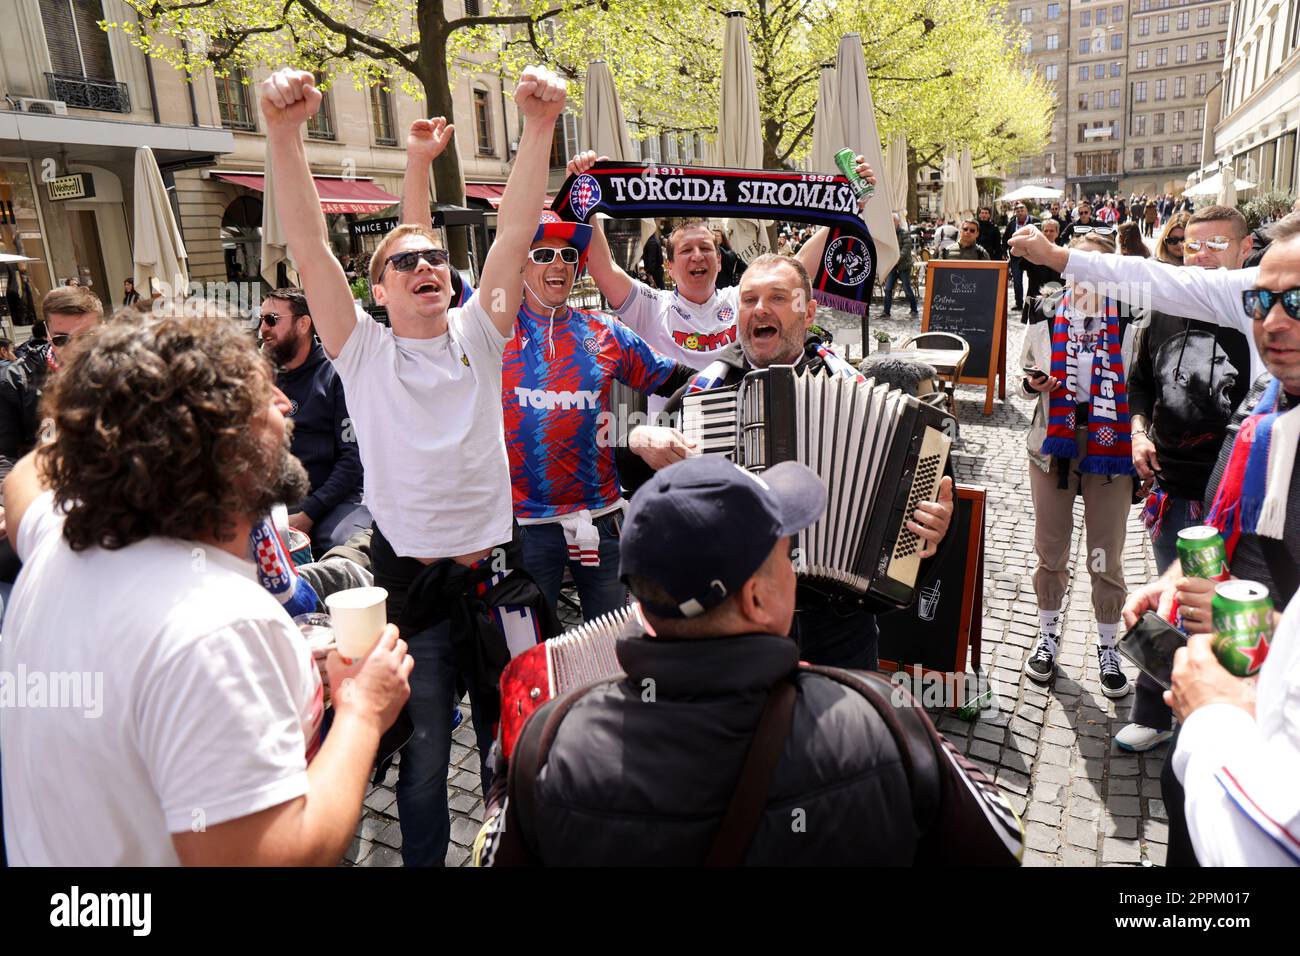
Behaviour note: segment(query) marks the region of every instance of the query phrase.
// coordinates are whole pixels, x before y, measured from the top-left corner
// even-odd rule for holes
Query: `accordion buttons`
[[[529,695],[531,699],[535,700],[539,698],[541,694],[540,689],[534,686],[531,690]]]

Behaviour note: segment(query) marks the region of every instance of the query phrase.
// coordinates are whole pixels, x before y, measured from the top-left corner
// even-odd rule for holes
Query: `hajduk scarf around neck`
[[[1135,472],[1132,460],[1129,410],[1116,303],[1108,297],[1105,301],[1104,325],[1093,354],[1086,454],[1077,467],[1080,472],[1109,475],[1131,475]],[[1069,459],[1077,456],[1076,408],[1081,399],[1076,395],[1079,359],[1076,341],[1070,337],[1071,295],[1067,290],[1058,304],[1051,337],[1051,375],[1062,384],[1050,395],[1048,427],[1041,451],[1045,455]]]
[[[596,163],[588,172],[569,177],[560,188],[551,208],[565,220],[587,222],[597,212],[619,220],[674,216],[782,220],[829,226],[830,233],[813,282],[813,297],[826,306],[865,316],[875,275],[876,251],[852,190],[842,175],[670,166],[605,161]]]

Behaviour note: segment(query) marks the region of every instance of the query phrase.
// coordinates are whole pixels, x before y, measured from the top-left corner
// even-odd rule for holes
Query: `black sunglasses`
[[[1262,289],[1250,289],[1242,292],[1242,298],[1245,311],[1248,316],[1257,321],[1263,321],[1271,311],[1274,305],[1280,303],[1286,314],[1293,320],[1300,320],[1300,287],[1279,291],[1273,291]]]
[[[50,337],[50,341],[51,345],[57,348],[63,348],[75,337],[69,334],[55,334]]]
[[[282,315],[272,312],[267,313],[262,313],[259,318],[261,323],[265,324],[269,328],[274,328],[279,321],[284,320],[292,322],[296,316],[289,314]]]
[[[1184,243],[1184,237],[1169,236],[1164,239],[1165,246],[1180,245]]]
[[[429,249],[406,251],[389,256],[385,261],[385,266],[380,275],[381,280],[384,272],[391,265],[396,272],[408,273],[414,271],[418,266],[419,261],[423,259],[435,267],[448,265],[449,261],[449,255],[447,250],[430,248]]]

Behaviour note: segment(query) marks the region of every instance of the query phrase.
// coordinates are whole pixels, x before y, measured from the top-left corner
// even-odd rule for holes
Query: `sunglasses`
[[[558,253],[562,261],[567,264],[576,264],[579,260],[579,253],[576,248],[570,247],[555,248],[551,247],[541,247],[529,251],[529,259],[536,264],[551,264]]]
[[[62,348],[76,337],[69,334],[55,334],[50,337],[50,342],[53,347],[58,348]]]
[[[1083,225],[1076,223],[1073,230],[1073,234],[1083,234],[1094,233],[1105,236],[1115,233],[1116,227],[1109,225]]]
[[[279,314],[272,312],[260,314],[260,323],[265,325],[269,328],[275,328],[279,321],[287,321],[292,322],[295,317],[291,314]]]
[[[449,265],[449,255],[446,249],[429,249],[406,251],[389,256],[385,261],[385,266],[381,273],[381,280],[384,272],[391,265],[396,272],[409,273],[416,269],[421,259],[426,261],[433,267]]]
[[[1186,249],[1194,253],[1199,252],[1203,246],[1213,251],[1220,252],[1227,250],[1231,243],[1229,238],[1220,236],[1216,236],[1205,240],[1185,240],[1184,244]]]
[[[1164,241],[1165,245],[1168,246],[1180,245],[1184,244],[1184,237],[1169,236]]]
[[[1294,320],[1300,320],[1300,287],[1279,291],[1273,291],[1262,289],[1252,289],[1241,292],[1245,312],[1248,316],[1257,321],[1265,320],[1275,304],[1280,304],[1287,315]]]

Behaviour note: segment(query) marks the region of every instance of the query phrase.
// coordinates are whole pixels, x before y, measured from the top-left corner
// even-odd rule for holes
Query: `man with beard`
[[[1182,529],[1206,523],[1203,498],[1232,414],[1251,387],[1251,343],[1241,329],[1155,312],[1138,334],[1129,391],[1134,465],[1141,479],[1155,482],[1142,516],[1151,536],[1158,567],[1163,571],[1175,563],[1177,535]],[[1184,267],[1240,269],[1253,244],[1246,222],[1237,209],[1212,205],[1195,214],[1185,228]],[[1143,752],[1172,737],[1172,715],[1161,699],[1162,688],[1143,673],[1139,678],[1132,721],[1115,736],[1119,747]]]
[[[775,365],[795,365],[799,370],[840,372],[853,369],[829,351],[810,329],[817,308],[811,294],[811,277],[797,258],[768,253],[755,259],[743,274],[739,291],[739,341],[721,352],[699,378],[718,379],[717,386],[736,386],[748,371]],[[801,584],[794,632],[804,660],[823,665],[873,670],[878,666],[878,630],[872,609],[861,598]],[[659,470],[696,452],[677,429],[661,426],[640,426],[629,435],[629,448],[652,469]],[[921,559],[932,557],[946,533],[953,515],[952,478],[946,476],[940,484],[937,502],[921,502],[906,526],[923,540]],[[689,385],[671,398],[665,411],[676,412]],[[628,483],[650,476],[644,471],[638,476],[623,472]]]
[[[24,562],[0,643],[0,668],[5,673],[85,675],[77,706],[7,706],[0,725],[6,846],[11,864],[43,866],[335,865],[353,838],[379,740],[406,700],[412,660],[391,626],[363,662],[345,672],[336,653],[328,660],[335,720],[322,744],[323,686],[307,645],[279,603],[256,580],[250,537],[274,503],[302,496],[307,475],[289,451],[286,398],[273,387],[271,371],[229,316],[176,310],[111,322],[65,351],[63,371],[50,379],[40,407],[54,437],[18,462],[4,484],[9,532]]]
[[[318,553],[344,543],[351,535],[370,526],[372,518],[362,502],[363,471],[346,404],[342,382],[316,338],[305,294],[298,287],[273,290],[261,304],[259,328],[264,348],[277,366],[276,385],[291,401],[289,416],[293,422],[292,451],[305,467],[310,479],[310,492],[298,502],[290,502],[289,525],[309,535]]]

